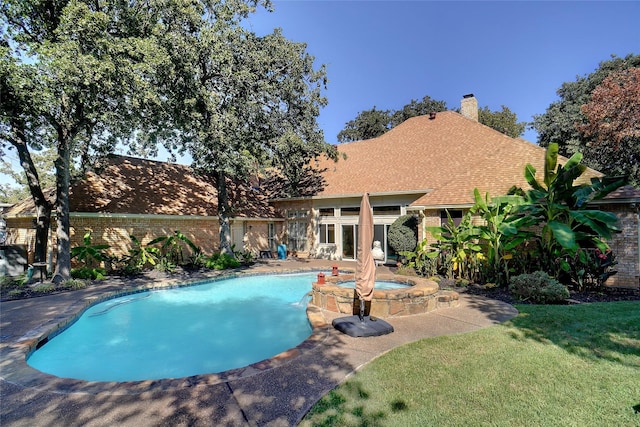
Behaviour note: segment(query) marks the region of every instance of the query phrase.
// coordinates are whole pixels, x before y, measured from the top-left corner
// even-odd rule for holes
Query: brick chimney
[[[466,117],[477,122],[478,120],[478,103],[476,99],[473,94],[468,94],[463,96],[463,98],[461,101],[461,114]]]

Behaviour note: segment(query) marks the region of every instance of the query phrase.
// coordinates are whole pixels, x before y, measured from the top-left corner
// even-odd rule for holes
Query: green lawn
[[[560,306],[518,305],[519,315],[510,322],[467,334],[427,339],[398,348],[372,362],[318,402],[302,422],[303,426],[539,426],[640,426],[640,302],[618,302]]]

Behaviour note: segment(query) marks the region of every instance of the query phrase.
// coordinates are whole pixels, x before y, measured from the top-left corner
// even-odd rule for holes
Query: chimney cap
[[[462,97],[464,98],[470,98],[474,97],[474,94],[472,93],[468,94],[467,94]]]

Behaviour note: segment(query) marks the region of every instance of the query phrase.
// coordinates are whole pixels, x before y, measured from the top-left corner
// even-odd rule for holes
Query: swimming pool
[[[312,329],[306,316],[307,296],[318,272],[301,274],[251,276],[221,280],[186,287],[138,293],[115,298],[90,307],[69,327],[30,355],[27,362],[33,368],[59,377],[93,381],[129,381],[185,377],[199,374],[216,373],[249,365],[276,355],[299,344],[311,335]]]

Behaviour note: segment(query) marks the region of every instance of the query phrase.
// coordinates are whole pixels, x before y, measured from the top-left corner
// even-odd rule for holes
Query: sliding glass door
[[[357,225],[342,225],[342,259],[352,260],[356,260],[357,242]]]

